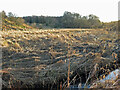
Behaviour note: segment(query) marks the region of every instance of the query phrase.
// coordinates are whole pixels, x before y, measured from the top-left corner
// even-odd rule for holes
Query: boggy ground
[[[105,78],[102,76],[109,74],[109,72],[119,67],[118,63],[119,45],[120,39],[118,39],[118,33],[112,31],[108,31],[101,29],[59,29],[57,30],[42,30],[20,31],[0,31],[1,36],[1,40],[0,42],[2,50],[2,62],[0,66],[2,66],[3,87],[33,88],[36,87],[46,87],[50,88],[57,87],[59,88],[60,82],[64,88],[67,84],[68,64],[70,59],[70,84],[73,85],[79,82],[86,82],[86,84],[91,83],[98,79]]]

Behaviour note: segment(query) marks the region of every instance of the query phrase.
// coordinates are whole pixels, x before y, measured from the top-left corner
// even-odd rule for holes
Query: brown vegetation
[[[84,80],[89,80],[85,83],[88,84],[93,83],[96,79],[100,79],[100,77],[105,77],[104,75],[110,74],[109,73],[109,72],[119,67],[117,63],[118,59],[115,55],[118,55],[118,51],[119,45],[118,47],[119,40],[117,36],[117,33],[112,31],[107,31],[100,29],[59,29],[57,30],[42,30],[20,31],[0,31],[0,33],[2,36],[2,41],[0,41],[0,44],[2,47],[3,56],[1,65],[4,71],[5,70],[10,73],[8,74],[4,73],[3,76],[3,86],[5,87],[9,87],[9,82],[11,77],[12,79],[12,87],[16,87],[19,85],[20,89],[22,87],[37,87],[37,85],[40,87],[46,87],[51,88],[57,86],[59,87],[62,82],[64,84],[60,86],[66,87],[67,85],[66,81],[69,73],[69,84],[71,85],[78,82],[85,82]],[[70,61],[70,70],[68,73],[68,69],[69,59]],[[4,78],[7,77],[9,78]]]

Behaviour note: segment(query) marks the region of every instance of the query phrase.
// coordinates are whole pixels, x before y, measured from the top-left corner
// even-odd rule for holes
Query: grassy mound
[[[26,24],[25,24],[23,19],[19,17],[12,17],[12,19],[10,19],[10,18],[6,16],[7,17],[2,17],[2,29],[3,31],[6,30],[4,31],[9,30],[25,30],[32,29],[34,28],[30,26]]]

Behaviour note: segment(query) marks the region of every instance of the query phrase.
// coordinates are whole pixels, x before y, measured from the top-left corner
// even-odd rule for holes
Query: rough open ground
[[[2,37],[0,42],[2,50],[2,62],[0,66],[2,66],[3,76],[3,86],[6,87],[11,87],[9,86],[18,87],[50,87],[58,85],[61,81],[64,87],[66,84],[67,75],[68,71],[68,63],[70,59],[70,78],[71,84],[73,84],[72,79],[74,82],[75,75],[77,79],[75,82],[84,82],[86,81],[88,77],[90,72],[92,72],[91,77],[92,80],[88,81],[94,82],[93,81],[98,78],[100,79],[103,75],[103,74],[106,75],[111,71],[118,67],[117,63],[118,59],[117,58],[119,50],[119,43],[120,41],[117,36],[117,33],[112,31],[106,31],[102,29],[63,29],[59,30],[42,30],[20,31],[0,31],[0,33],[1,37]]]

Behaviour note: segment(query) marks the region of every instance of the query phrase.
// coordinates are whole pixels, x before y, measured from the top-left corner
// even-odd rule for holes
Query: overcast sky
[[[4,11],[8,12],[12,12],[16,14],[18,16],[24,16],[39,15],[43,15],[47,16],[45,15],[52,16],[59,16],[63,15],[64,11],[67,11],[74,12],[78,13],[83,16],[86,15],[93,14],[99,17],[101,21],[107,22],[114,21],[118,20],[118,1],[120,0],[1,0],[0,3],[0,11],[4,10]]]

